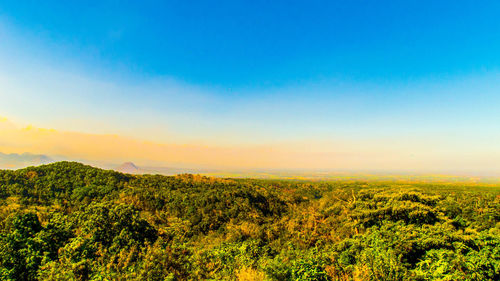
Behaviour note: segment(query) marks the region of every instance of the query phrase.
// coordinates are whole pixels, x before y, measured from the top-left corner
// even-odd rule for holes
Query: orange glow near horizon
[[[263,145],[247,145],[233,146],[193,144],[159,143],[115,135],[105,135],[63,131],[26,126],[19,126],[2,117],[0,124],[0,152],[7,153],[21,153],[26,152],[51,155],[61,155],[71,159],[115,163],[127,161],[132,161],[142,165],[160,166],[169,165],[178,165],[198,167],[212,167],[237,169],[242,168],[287,169],[409,169],[417,170],[428,168],[434,168],[427,163],[442,166],[447,165],[451,168],[458,168],[452,162],[459,163],[458,154],[453,158],[451,154],[439,153],[435,150],[430,150],[426,152],[422,146],[418,147],[416,143],[405,143],[404,145],[373,140],[364,142],[300,142],[278,143]],[[488,163],[487,159],[481,159],[481,163]],[[415,147],[410,154],[409,147]]]

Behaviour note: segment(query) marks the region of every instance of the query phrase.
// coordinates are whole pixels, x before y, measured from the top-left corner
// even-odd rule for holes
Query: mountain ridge
[[[48,156],[44,154],[34,154],[25,152],[21,154],[15,153],[11,153],[9,154],[0,152],[0,168],[15,169],[22,168],[30,166],[34,166],[53,163],[55,160]]]

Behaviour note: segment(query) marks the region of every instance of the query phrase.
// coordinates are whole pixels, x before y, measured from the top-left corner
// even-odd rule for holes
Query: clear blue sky
[[[80,1],[1,1],[0,6],[0,59],[4,62],[0,69],[4,85],[0,115],[22,122],[29,122],[42,127],[98,133],[115,133],[146,139],[241,144],[310,139],[316,140],[381,141],[401,136],[418,140],[439,139],[443,148],[456,139],[480,138],[457,147],[461,151],[477,146],[485,147],[484,154],[498,153],[494,144],[498,137],[500,118],[497,109],[500,104],[500,2],[496,1]],[[416,152],[427,149],[415,146]],[[133,120],[122,122],[132,114]]]
[[[498,19],[500,5],[497,1],[102,1],[48,1],[2,1],[0,12],[3,18],[20,30],[38,38],[41,44],[64,44],[60,54],[51,54],[67,59],[79,60],[89,68],[98,67],[105,71],[119,69],[130,75],[165,75],[190,83],[236,89],[261,88],[334,77],[361,80],[403,81],[440,75],[464,74],[498,68],[500,61],[500,23]]]

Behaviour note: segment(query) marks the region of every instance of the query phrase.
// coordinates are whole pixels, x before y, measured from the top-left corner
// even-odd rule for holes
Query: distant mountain
[[[143,173],[134,163],[130,162],[126,162],[113,170],[115,170],[119,172],[131,174],[139,174]]]
[[[29,166],[33,166],[52,163],[55,162],[52,158],[46,155],[26,153],[20,154],[13,153],[9,154],[1,153],[0,151],[0,168],[14,169],[23,168]]]

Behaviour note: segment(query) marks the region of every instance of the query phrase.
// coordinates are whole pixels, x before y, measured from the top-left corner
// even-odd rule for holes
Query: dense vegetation
[[[325,182],[217,179],[191,175],[167,176],[149,175],[134,176],[94,168],[76,163],[61,162],[53,164],[14,171],[0,171],[0,280],[314,280],[500,280],[500,188],[493,186],[462,186],[456,183],[452,184],[360,182]]]

